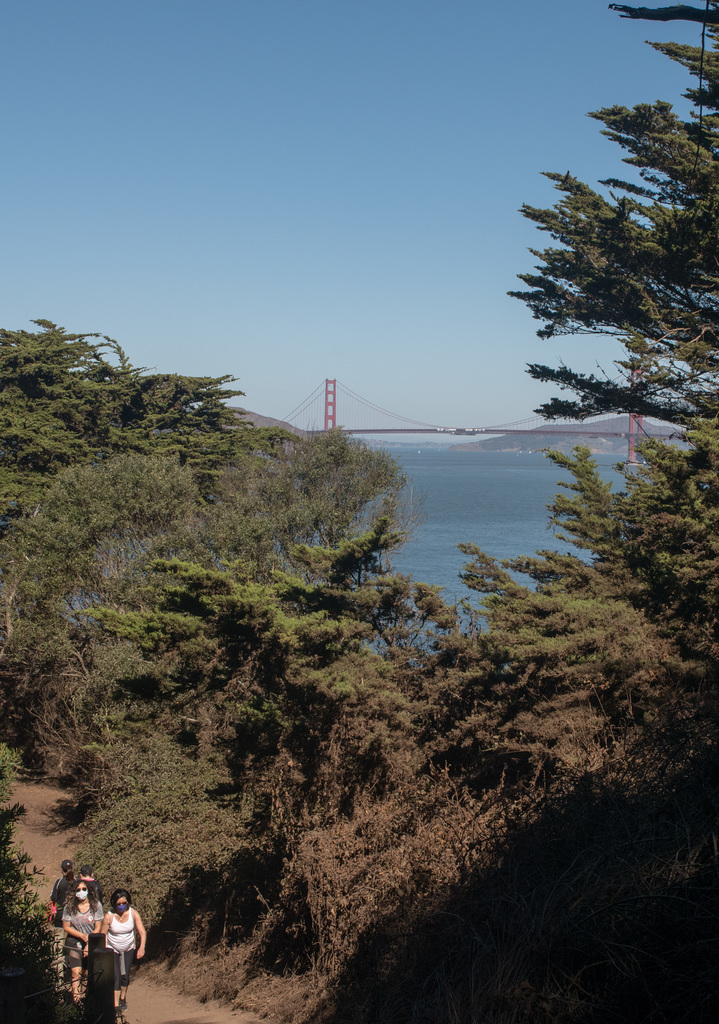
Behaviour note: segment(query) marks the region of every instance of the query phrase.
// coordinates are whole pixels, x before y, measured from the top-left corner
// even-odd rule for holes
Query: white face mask
[[[78,889],[76,892],[78,900],[82,901],[87,898],[88,894],[88,889]]]

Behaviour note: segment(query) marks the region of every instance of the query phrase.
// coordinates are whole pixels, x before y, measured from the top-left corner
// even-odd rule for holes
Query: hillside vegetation
[[[469,1022],[708,1022],[717,1020],[719,740],[719,391],[717,373],[719,153],[716,54],[704,67],[703,122],[681,122],[666,103],[596,113],[639,174],[629,182],[611,180],[600,194],[568,175],[552,176],[562,197],[553,210],[524,210],[554,240],[522,294],[549,334],[592,327],[621,336],[628,352],[613,382],[537,365],[532,372],[575,391],[578,401],[549,403],[548,415],[624,408],[683,425],[688,445],[646,442],[643,467],[627,467],[620,493],[602,480],[587,448],[550,456],[572,476],[551,507],[551,520],[578,555],[541,552],[503,564],[467,544],[464,579],[480,605],[448,607],[437,588],[393,572],[391,560],[417,515],[394,460],[335,431],[309,439],[238,423],[222,402],[229,379],[158,378],[131,367],[115,344],[67,334],[43,321],[37,334],[0,331],[3,390],[2,740],[25,750],[26,763],[60,777],[85,811],[86,858],[107,887],[128,885],[150,928],[150,956],[195,994],[220,996],[293,1024],[465,1024]],[[696,75],[700,55],[687,47],[661,47]]]

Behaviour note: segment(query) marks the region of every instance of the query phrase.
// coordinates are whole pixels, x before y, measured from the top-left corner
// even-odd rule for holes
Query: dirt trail
[[[71,857],[82,836],[73,824],[73,806],[66,793],[50,785],[41,783],[17,783],[12,797],[27,808],[18,828],[18,837],[33,863],[47,878],[38,887],[43,900],[49,898],[53,882],[60,875],[60,864],[65,857]],[[260,1018],[246,1013],[232,1011],[224,1005],[209,1002],[204,1004],[178,994],[173,989],[142,979],[142,965],[134,970],[128,994],[128,1009],[125,1016],[128,1024],[261,1024]]]

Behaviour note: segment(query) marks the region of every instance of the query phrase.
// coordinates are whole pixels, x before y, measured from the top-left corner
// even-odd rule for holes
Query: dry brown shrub
[[[182,974],[196,994],[222,996],[247,1009],[293,1024],[457,1024],[475,1020],[495,1024],[607,1024],[632,1019],[712,1022],[717,978],[711,951],[718,939],[716,822],[719,800],[713,750],[719,739],[719,716],[710,698],[694,698],[670,703],[656,722],[622,745],[597,744],[596,718],[587,711],[586,728],[572,727],[564,739],[563,770],[546,789],[537,775],[533,787],[502,784],[478,798],[457,782],[447,770],[437,770],[378,798],[366,792],[356,799],[351,817],[306,824],[283,873],[280,893],[247,942],[216,947],[189,972],[184,955]]]
[[[652,727],[647,727],[623,753],[615,751],[596,772],[572,773],[542,799],[528,805],[509,831],[503,857],[492,864],[479,864],[472,880],[452,894],[425,932],[418,931],[402,952],[402,969],[383,980],[384,990],[369,998],[361,1010],[335,1019],[410,1024],[462,1024],[474,1020],[497,1024],[525,1021],[540,1024],[619,1024],[626,1021],[712,1023],[719,1018],[719,970],[714,953],[719,937],[719,863],[716,838],[719,815],[719,782],[715,749],[719,739],[719,710],[711,697],[697,697],[669,703]]]

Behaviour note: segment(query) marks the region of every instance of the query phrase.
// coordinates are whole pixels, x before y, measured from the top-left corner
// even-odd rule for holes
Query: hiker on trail
[[[102,904],[103,900],[103,893],[101,885],[94,877],[93,871],[92,867],[86,864],[80,867],[79,874],[80,879],[88,882],[88,888],[94,888],[98,899]]]
[[[103,919],[103,909],[94,890],[90,889],[86,881],[79,879],[73,883],[67,896],[62,915],[63,927],[66,934],[65,941],[65,963],[70,975],[72,996],[75,1002],[79,1002],[82,975],[87,972],[88,958],[88,938],[91,933],[100,931]]]
[[[145,955],[146,932],[140,916],[131,906],[131,895],[126,889],[118,888],[111,893],[110,901],[111,909],[105,915],[101,930],[106,936],[106,946],[114,951],[114,995],[116,1011],[121,1012],[127,1008],[126,996],[130,978],[130,968],[134,958],[141,959]],[[139,936],[139,945],[136,944],[136,936]]]
[[[50,913],[49,922],[54,929],[55,958],[58,968],[58,973],[62,978],[64,956],[62,951],[65,943],[65,934],[62,919],[64,905],[68,892],[71,888],[74,881],[73,862],[66,858],[61,864],[62,875],[54,882],[50,896]]]
[[[68,892],[74,880],[73,863],[70,859],[66,859],[62,861],[61,867],[62,875],[57,879],[53,885],[50,897],[50,903],[54,905],[55,909],[52,921],[53,926],[62,932],[62,914],[65,901]]]

